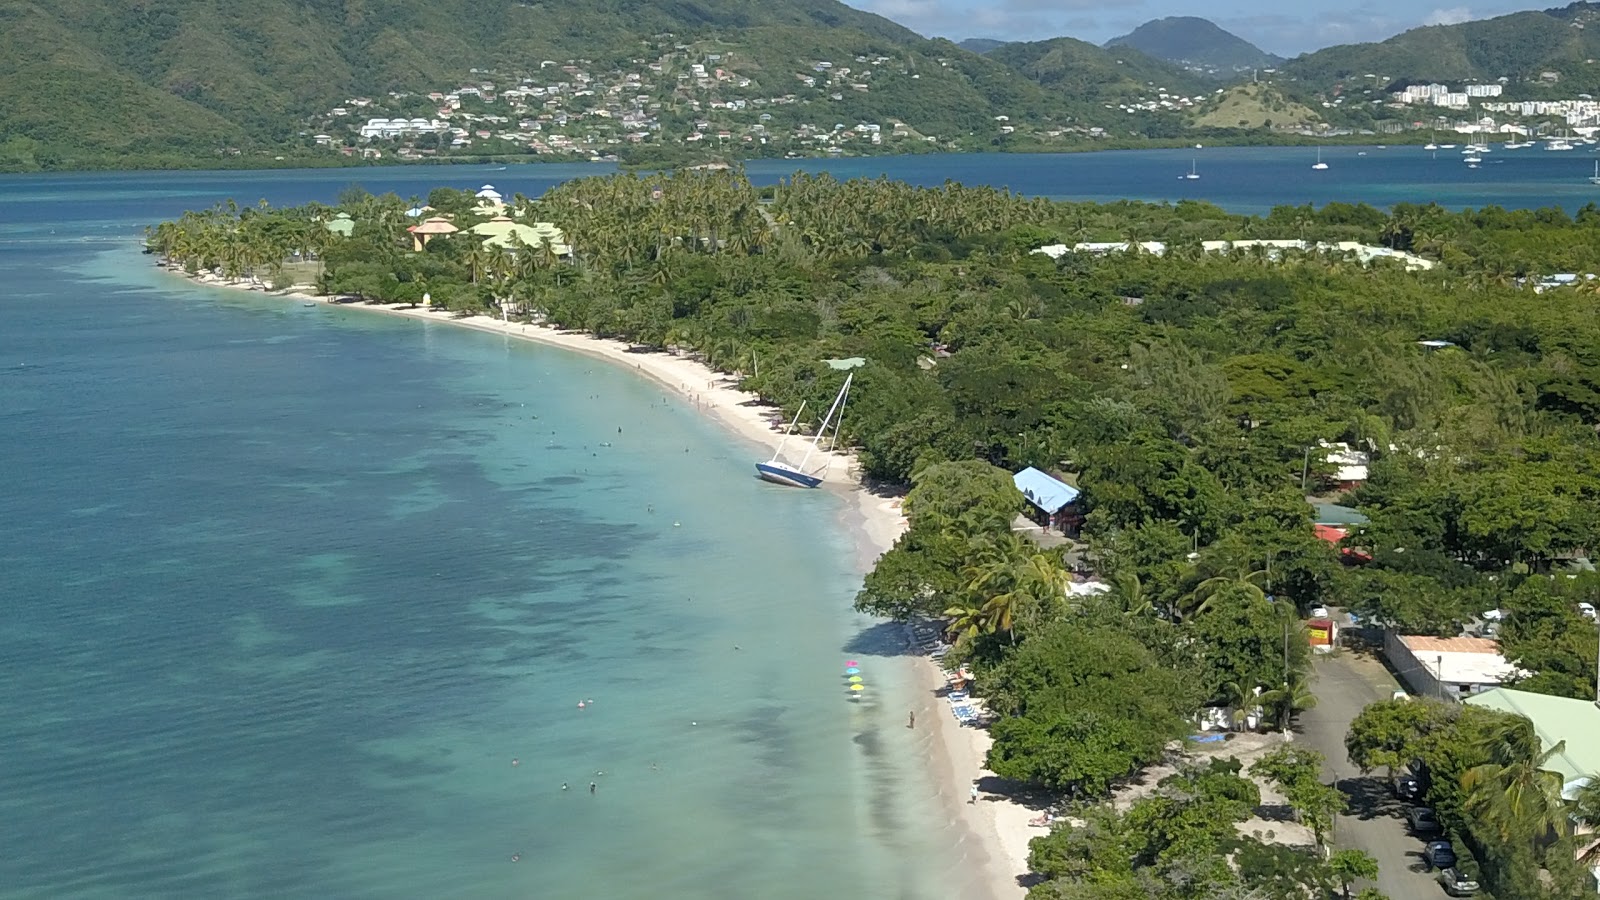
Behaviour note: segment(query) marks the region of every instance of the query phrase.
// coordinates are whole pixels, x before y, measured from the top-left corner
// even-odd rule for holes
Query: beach
[[[1028,840],[1044,832],[1027,824],[1033,811],[1004,797],[981,791],[983,781],[995,777],[982,766],[991,740],[985,730],[961,725],[950,713],[949,705],[937,692],[945,686],[945,674],[934,661],[921,655],[910,658],[921,700],[914,710],[930,770],[966,861],[985,874],[974,882],[987,888],[984,894],[994,900],[1011,900],[1026,894],[1019,880],[1027,871]],[[739,437],[770,453],[783,438],[783,427],[774,424],[775,409],[753,393],[740,390],[731,376],[714,371],[692,356],[660,351],[641,351],[636,345],[538,324],[510,322],[483,315],[461,316],[449,311],[402,305],[378,305],[315,295],[300,288],[266,294],[291,301],[329,305],[460,326],[548,346],[558,347],[631,369],[653,381]],[[860,570],[865,573],[908,527],[898,498],[871,492],[860,483],[853,454],[818,451],[827,467],[823,487],[843,500],[841,522],[853,532]],[[261,286],[205,275],[191,279],[201,284],[261,292]],[[981,784],[977,803],[968,802],[973,782]]]

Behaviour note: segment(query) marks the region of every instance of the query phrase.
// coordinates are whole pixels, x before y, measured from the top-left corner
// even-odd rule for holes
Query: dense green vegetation
[[[1112,39],[1105,44],[1109,48],[1124,46],[1133,48],[1152,58],[1214,70],[1223,73],[1277,65],[1282,60],[1203,18],[1188,16],[1172,16],[1146,22],[1127,34]]]
[[[1490,82],[1502,76],[1509,78],[1508,94],[1543,98],[1572,97],[1581,92],[1593,92],[1600,84],[1600,71],[1588,61],[1600,56],[1600,5],[1582,0],[1561,8],[1524,12],[1446,26],[1428,26],[1411,30],[1382,42],[1334,46],[1298,57],[1281,67],[1285,75],[1322,88],[1348,78],[1360,78],[1370,73],[1396,84],[1433,81]],[[1549,86],[1546,94],[1528,92],[1520,84],[1547,71],[1561,75],[1560,81]]]
[[[1557,748],[1542,748],[1528,720],[1479,707],[1450,705],[1429,700],[1396,700],[1369,706],[1352,724],[1346,743],[1351,761],[1366,770],[1415,771],[1427,781],[1427,797],[1450,836],[1466,846],[1480,863],[1484,887],[1501,900],[1558,896],[1579,896],[1593,891],[1592,877],[1574,859],[1590,864],[1600,860],[1600,847],[1579,854],[1593,839],[1574,834],[1573,823],[1600,826],[1600,781],[1580,790],[1573,802],[1562,798],[1562,777],[1540,767]]]
[[[1594,678],[1595,631],[1580,620],[1575,603],[1600,589],[1593,576],[1563,577],[1565,559],[1600,540],[1600,323],[1592,314],[1600,281],[1536,293],[1518,279],[1555,271],[1600,272],[1600,209],[1451,212],[1435,206],[1281,207],[1262,217],[1234,216],[1208,204],[1055,203],[951,183],[936,189],[804,175],[759,192],[734,171],[581,179],[509,204],[515,217],[557,223],[572,247],[486,248],[469,233],[442,236],[413,253],[404,210],[417,200],[347,190],[337,205],[356,222],[349,238],[327,230],[334,207],[220,207],[152,228],[149,248],[179,266],[283,283],[284,260],[318,260],[321,290],[351,298],[504,314],[694,354],[783,409],[826,409],[843,376],[821,360],[862,355],[845,430],[866,480],[905,487],[909,529],[866,579],[856,605],[874,614],[945,619],[997,720],[989,766],[1002,776],[1059,790],[1091,808],[1191,732],[1203,705],[1284,729],[1310,704],[1301,618],[1314,605],[1336,605],[1405,630],[1454,635],[1481,610],[1503,608],[1505,648],[1530,673],[1524,688],[1581,697]],[[1036,852],[1044,897],[1211,898],[1225,871],[1175,885],[1160,867],[1194,860],[1127,814],[1095,813],[1091,829],[1062,829]],[[1113,588],[1093,597],[1068,592],[1067,557],[1017,536],[1010,525],[1024,505],[1009,472],[1028,464],[1060,472],[1083,489],[1083,557]],[[1454,739],[1357,760],[1421,758],[1464,799],[1439,802],[1468,835],[1501,821],[1464,778],[1477,765],[1523,765],[1522,751],[1472,756]],[[1380,243],[1437,259],[1428,273],[1303,251],[1203,254],[1199,241],[1256,237]],[[1320,839],[1336,804],[1306,756],[1290,754],[1262,767]],[[1342,441],[1372,450],[1372,478],[1346,497],[1334,487],[1319,441]],[[1336,547],[1314,535],[1308,495],[1345,500],[1371,518]],[[1229,844],[1236,859],[1301,885],[1328,872],[1310,856]],[[1147,893],[1085,893],[1075,865],[1135,845],[1117,869]],[[1065,254],[1059,261],[1029,251],[1047,243],[1098,239],[1165,240],[1168,253]],[[1507,900],[1545,857],[1530,848],[1478,855]],[[464,227],[487,216],[470,195],[440,188],[426,202]],[[1205,856],[1217,834],[1178,842]]]
[[[769,107],[775,131],[788,116],[830,129],[835,122],[907,122],[920,133],[950,139],[979,134],[975,148],[986,147],[997,114],[1039,125],[1076,119],[1143,88],[1118,73],[1071,94],[1048,90],[998,63],[832,0],[805,0],[773,6],[746,0],[705,0],[692,4],[663,4],[626,0],[591,0],[561,5],[538,5],[510,0],[378,0],[367,2],[267,0],[249,5],[172,0],[130,4],[105,0],[0,7],[0,88],[9,99],[0,113],[0,169],[159,165],[176,160],[224,160],[237,152],[261,165],[308,152],[306,119],[354,97],[447,90],[492,71],[509,75],[539,75],[542,61],[580,61],[593,73],[641,69],[645,61],[678,45],[739,56],[741,73],[755,81],[752,97],[786,95],[815,61],[890,56],[904,77],[884,78],[867,94],[844,89],[837,101]],[[665,90],[657,99],[668,114],[679,105]],[[427,114],[426,104],[407,115]]]

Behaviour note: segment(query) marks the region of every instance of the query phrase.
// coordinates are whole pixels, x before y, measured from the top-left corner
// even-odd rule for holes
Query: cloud
[[[1423,24],[1428,26],[1439,25],[1452,25],[1470,21],[1476,17],[1472,11],[1466,7],[1454,7],[1450,8],[1437,8],[1431,11],[1423,20]]]

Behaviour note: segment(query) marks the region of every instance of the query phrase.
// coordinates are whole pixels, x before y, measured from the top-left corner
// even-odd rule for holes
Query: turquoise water
[[[922,735],[903,728],[910,679],[895,642],[849,611],[860,564],[835,496],[768,487],[750,476],[754,452],[633,373],[583,357],[463,329],[192,286],[155,272],[127,245],[94,254],[14,246],[0,250],[0,472],[0,586],[8,602],[0,630],[0,717],[7,725],[0,803],[8,834],[0,858],[0,894],[9,897],[928,897],[963,892],[959,859],[923,764]],[[861,705],[845,700],[839,672],[846,656],[861,657],[873,689]]]
[[[442,183],[536,194],[555,181],[605,169],[577,166],[246,173],[128,173],[0,178],[0,598],[0,715],[8,734],[0,749],[0,897],[979,897],[979,877],[927,771],[928,730],[901,727],[917,697],[893,632],[848,611],[861,569],[838,497],[764,486],[750,476],[756,453],[623,368],[470,330],[195,286],[153,271],[136,249],[141,225],[226,198],[329,201],[349,181],[410,196]],[[1191,152],[1057,156],[919,157],[826,163],[842,176],[888,173],[920,183],[994,183],[1048,196],[1171,198],[1180,190],[1242,210],[1329,199],[1578,207],[1589,200],[1585,156],[1526,151],[1472,172],[1399,147],[1383,160],[1330,149],[1331,179],[1312,181],[1301,150],[1204,150],[1198,184],[1175,182]],[[860,657],[873,690],[859,706],[842,698],[840,666]],[[799,164],[762,161],[749,171],[767,183]]]

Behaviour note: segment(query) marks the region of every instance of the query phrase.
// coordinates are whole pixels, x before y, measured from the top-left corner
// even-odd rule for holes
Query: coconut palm
[[[1262,692],[1257,699],[1261,707],[1279,731],[1286,731],[1297,713],[1315,707],[1318,699],[1311,691],[1303,673],[1291,669],[1287,679],[1276,688]]]
[[[1546,768],[1550,759],[1565,750],[1565,741],[1558,742],[1548,750],[1540,752],[1540,740],[1525,720],[1517,719],[1491,729],[1474,745],[1489,761],[1462,774],[1461,785],[1467,795],[1462,807],[1504,840],[1540,838],[1551,832],[1564,835],[1570,824],[1562,796],[1563,780],[1560,774]]]

